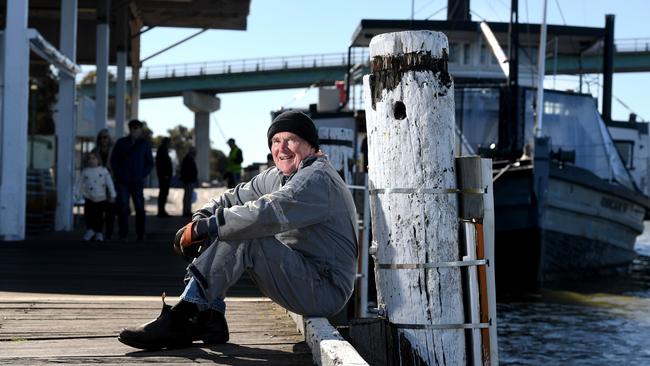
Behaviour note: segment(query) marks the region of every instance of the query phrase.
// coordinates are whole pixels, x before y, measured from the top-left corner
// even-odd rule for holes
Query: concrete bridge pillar
[[[219,110],[220,106],[220,99],[215,96],[192,91],[185,91],[183,94],[183,101],[185,106],[195,113],[195,120],[194,137],[196,152],[197,150],[196,160],[198,171],[198,178],[200,182],[208,182],[210,177],[210,141],[209,137],[210,123],[210,113]]]

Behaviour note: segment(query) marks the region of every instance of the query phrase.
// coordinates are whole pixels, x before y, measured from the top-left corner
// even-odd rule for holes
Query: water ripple
[[[550,289],[541,291],[532,299],[498,303],[498,327],[500,363],[506,365],[538,365],[542,364],[599,365],[621,364],[630,365],[650,365],[650,279],[650,257],[640,256],[630,267],[630,272],[624,276],[574,283],[550,284]]]

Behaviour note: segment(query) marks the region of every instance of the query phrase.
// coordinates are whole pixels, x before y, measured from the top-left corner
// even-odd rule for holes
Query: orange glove
[[[201,251],[206,249],[217,236],[212,237],[212,239],[208,233],[208,219],[200,218],[192,222],[191,222],[179,229],[174,238],[173,247],[177,254],[184,257],[188,261],[200,255]]]
[[[205,241],[200,239],[196,240],[192,240],[193,234],[193,222],[192,222],[179,229],[175,237],[173,245],[174,251],[179,255],[185,257],[186,260],[190,260],[198,255],[198,245],[194,246],[196,244],[201,244]]]

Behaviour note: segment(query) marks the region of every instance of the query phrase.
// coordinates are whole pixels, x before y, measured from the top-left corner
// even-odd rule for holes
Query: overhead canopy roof
[[[356,47],[367,47],[374,36],[384,33],[413,30],[431,30],[445,33],[450,41],[469,38],[481,33],[479,22],[470,21],[426,20],[387,20],[363,19],[353,34],[351,46]],[[577,56],[586,51],[599,45],[604,37],[604,28],[547,25],[547,38],[549,42],[556,38],[558,39],[557,45],[559,54]],[[536,46],[539,42],[540,24],[518,23],[520,46]],[[504,49],[507,48],[509,23],[493,22],[487,22]]]
[[[240,30],[246,30],[250,4],[250,0],[111,0],[111,4],[109,21],[110,27],[110,49],[109,62],[114,65],[117,46],[117,13],[126,7],[130,21],[136,20],[144,27],[174,27]],[[96,27],[98,14],[97,10],[98,4],[103,0],[78,0],[77,64],[95,64]],[[60,21],[60,0],[29,0],[29,12],[28,27],[34,28],[47,40],[52,44],[58,47],[59,43]],[[0,1],[0,14],[6,14],[6,1]],[[0,16],[0,28],[5,28],[5,16]],[[138,32],[129,32],[134,34]]]
[[[249,13],[250,0],[134,0],[137,12],[145,26],[183,27],[194,28],[245,30],[247,24],[246,20]]]

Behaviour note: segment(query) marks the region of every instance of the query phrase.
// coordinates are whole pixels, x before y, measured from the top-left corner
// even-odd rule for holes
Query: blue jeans
[[[225,314],[226,306],[225,302],[221,299],[217,298],[210,304],[205,297],[204,292],[200,287],[197,281],[192,277],[186,286],[183,292],[180,297],[182,300],[193,303],[197,305],[201,311],[209,308],[220,312]]]
[[[138,182],[132,182],[126,183],[120,182],[116,182],[115,187],[117,195],[116,203],[117,207],[119,228],[119,234],[120,238],[126,238],[128,231],[128,224],[130,212],[129,205],[129,197],[133,200],[136,216],[136,232],[138,239],[143,239],[145,228],[145,215],[143,189],[143,181]]]

